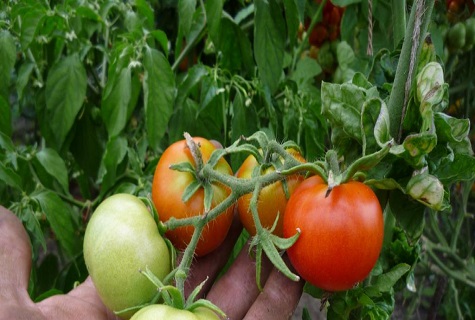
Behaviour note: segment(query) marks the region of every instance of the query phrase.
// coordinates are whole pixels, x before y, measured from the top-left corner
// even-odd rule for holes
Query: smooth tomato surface
[[[288,194],[287,196],[281,181],[276,182],[265,187],[260,191],[257,208],[260,221],[263,227],[269,229],[273,226],[275,221],[279,217],[273,233],[278,236],[283,236],[283,218],[288,200],[288,196],[290,196],[298,185],[305,179],[300,173],[286,177],[286,181]],[[250,208],[250,202],[252,197],[252,193],[239,197],[237,207],[241,222],[248,232],[252,235],[256,235],[256,229]],[[249,155],[245,160],[240,167],[236,174],[237,178],[247,179],[251,178],[254,171],[259,164],[253,155]],[[305,162],[305,159],[296,151],[292,149],[288,151],[300,162]],[[274,171],[273,167],[269,167],[265,173]]]
[[[195,166],[193,158],[185,140],[181,140],[170,145],[163,153],[157,165],[153,179],[152,192],[152,198],[161,221],[166,221],[173,217],[180,219],[204,214],[204,189],[200,188],[187,202],[183,202],[182,197],[184,191],[189,184],[195,180],[190,172],[182,172],[170,169],[170,165],[184,162],[188,162]],[[232,206],[214,220],[209,222],[202,233],[195,252],[197,256],[203,256],[217,248],[222,242],[227,234],[233,218],[233,208]],[[191,225],[167,231],[166,235],[178,250],[184,250],[191,239],[194,229]],[[225,186],[217,183],[212,183],[213,197],[212,208],[221,202],[230,194],[231,190]],[[204,163],[206,163],[216,147],[206,139],[197,137],[192,139],[199,145]],[[214,169],[222,173],[232,175],[232,169],[222,157]]]
[[[210,309],[203,307],[199,307],[192,311],[175,309],[172,306],[156,304],[147,306],[141,309],[133,316],[131,320],[218,320],[220,319],[217,314]]]
[[[116,194],[104,200],[94,212],[87,226],[84,239],[84,257],[88,271],[103,302],[108,308],[114,311],[119,311],[149,302],[156,293],[156,286],[138,271],[144,270],[148,267],[159,279],[163,279],[171,270],[170,254],[167,245],[158,230],[155,220],[142,201],[136,197],[128,194]],[[131,317],[133,312],[119,315],[126,320]]]
[[[365,279],[375,265],[381,251],[383,240],[384,225],[381,207],[377,198],[372,189],[360,182],[353,181],[337,186],[325,197],[328,187],[319,176],[313,176],[304,181],[295,191],[289,201],[284,217],[284,237],[289,237],[293,235],[300,229],[301,233],[295,244],[287,250],[290,261],[296,270],[305,280],[322,289],[329,291],[338,291],[350,289],[357,283]]]

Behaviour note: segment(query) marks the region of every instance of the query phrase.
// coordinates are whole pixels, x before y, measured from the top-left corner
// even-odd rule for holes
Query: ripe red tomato
[[[378,199],[372,190],[362,182],[352,181],[334,187],[326,197],[328,187],[319,176],[314,176],[307,179],[295,190],[288,203],[284,217],[284,237],[292,237],[299,229],[301,233],[295,244],[287,250],[291,263],[303,279],[320,288],[329,291],[338,291],[350,289],[357,283],[365,279],[374,266],[378,258],[382,247],[384,227],[382,211]]]
[[[283,236],[283,217],[288,200],[282,182],[278,181],[261,189],[259,196],[257,208],[260,222],[264,228],[270,229],[279,215],[279,218],[273,233],[278,236]],[[256,229],[250,208],[250,204],[252,193],[243,196],[238,199],[237,207],[241,221],[246,230],[252,235],[256,235]],[[238,178],[246,179],[251,178],[254,170],[258,165],[257,161],[253,155],[249,155],[242,164],[236,174]],[[305,179],[301,174],[296,174],[286,177],[286,181],[289,195],[291,195],[297,186]],[[289,153],[293,155],[299,162],[306,162],[302,155],[293,149],[289,149]],[[269,167],[264,174],[274,171],[273,167]]]
[[[165,222],[172,217],[180,219],[204,214],[204,188],[200,187],[187,202],[183,202],[182,197],[184,191],[189,184],[194,181],[194,176],[190,173],[170,169],[170,165],[184,162],[188,162],[195,166],[193,158],[184,139],[169,146],[162,155],[157,165],[153,179],[152,192],[152,198],[160,220]],[[231,206],[226,211],[207,224],[202,233],[195,252],[197,256],[203,256],[217,248],[222,242],[227,234],[233,218],[233,207]],[[166,235],[178,250],[184,250],[191,239],[194,229],[193,225],[167,231]],[[229,188],[217,183],[212,183],[213,195],[212,208],[224,200],[232,192]],[[216,148],[211,142],[203,138],[196,137],[192,139],[199,145],[204,164],[208,161],[212,153]],[[221,158],[215,168],[222,173],[232,175],[233,171],[225,159]]]

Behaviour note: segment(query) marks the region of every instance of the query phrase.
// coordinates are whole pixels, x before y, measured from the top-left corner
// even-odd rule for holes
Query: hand
[[[222,246],[212,253],[194,261],[187,283],[186,292],[190,292],[195,287],[204,280],[208,278],[201,294],[220,307],[230,319],[286,319],[290,318],[299,300],[303,286],[303,282],[293,282],[274,269],[269,261],[263,260],[261,278],[263,289],[261,293],[257,287],[255,277],[255,262],[250,256],[246,245],[228,271],[215,282],[216,277],[225,264],[242,229],[238,219],[235,219],[228,236]],[[0,278],[0,320],[7,319],[21,319],[36,320],[59,319],[69,320],[78,319],[87,319],[106,320],[119,319],[103,305],[90,278],[67,294],[53,296],[35,304],[30,298],[27,291],[31,265],[31,250],[28,236],[19,219],[11,212],[0,206],[0,268],[2,272]]]

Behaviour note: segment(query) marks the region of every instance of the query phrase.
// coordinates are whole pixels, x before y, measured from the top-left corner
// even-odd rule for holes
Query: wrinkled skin
[[[264,289],[263,293],[258,291],[255,280],[255,261],[248,255],[248,248],[244,247],[237,259],[226,274],[216,282],[214,281],[220,269],[224,266],[235,243],[242,229],[238,219],[234,219],[230,232],[221,246],[212,253],[195,261],[192,267],[186,290],[188,294],[198,284],[209,277],[203,289],[203,294],[222,309],[230,319],[273,319],[277,320],[290,318],[299,300],[303,286],[303,282],[293,282],[285,277],[272,267],[268,261],[264,263],[261,277]],[[18,218],[6,209],[0,206],[0,283],[0,320],[22,319],[35,320],[59,319],[66,320],[84,319],[107,320],[117,319],[102,303],[90,278],[67,294],[50,297],[36,304],[32,302],[28,295],[27,290],[31,264],[31,252],[29,240],[27,234]]]

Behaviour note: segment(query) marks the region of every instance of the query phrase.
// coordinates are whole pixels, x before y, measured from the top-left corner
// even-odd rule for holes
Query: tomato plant
[[[260,222],[264,228],[270,229],[274,227],[273,233],[279,236],[283,236],[283,217],[288,199],[295,189],[304,178],[301,174],[296,174],[285,178],[285,179],[266,186],[260,192],[257,207]],[[248,193],[238,199],[237,207],[242,224],[251,235],[256,235],[256,227],[250,209],[250,205],[252,194]],[[245,160],[239,169],[236,173],[237,178],[248,179],[252,177],[260,167],[255,157],[251,154]],[[294,149],[290,149],[289,153],[300,162],[306,162],[301,154]],[[263,174],[276,170],[271,166],[264,170]]]
[[[126,194],[116,194],[105,199],[94,212],[87,226],[84,238],[84,258],[90,275],[104,304],[113,311],[117,312],[149,302],[156,293],[156,287],[138,271],[148,268],[161,280],[171,271],[171,262],[170,253],[166,244],[159,232],[152,215],[142,201],[134,196]],[[128,318],[132,315],[133,310],[119,315],[124,318]]]
[[[161,221],[167,221],[172,218],[178,219],[191,217],[206,214],[205,207],[206,187],[200,185],[197,176],[188,171],[184,172],[174,170],[169,166],[186,163],[196,168],[196,162],[185,140],[181,140],[169,146],[162,154],[155,170],[152,187],[152,198]],[[216,249],[222,242],[227,234],[233,218],[233,208],[229,207],[226,212],[207,224],[196,247],[196,255],[202,256]],[[184,250],[191,239],[194,230],[193,226],[184,226],[176,229],[167,231],[166,235],[179,250]],[[217,183],[210,184],[212,201],[210,209],[225,199],[232,192],[229,188]],[[203,138],[193,138],[201,152],[202,160],[205,164],[216,147],[208,140]],[[223,158],[216,164],[216,170],[222,173],[232,175],[232,171],[229,165]],[[191,186],[194,190],[188,199],[183,199],[184,191]]]
[[[288,203],[284,218],[284,236],[289,237],[299,231],[300,235],[295,244],[287,250],[290,261],[300,275],[312,284],[327,291],[337,291],[350,289],[367,277],[378,259],[382,247],[384,226],[382,210],[378,199],[372,190],[362,182],[352,181],[341,184],[329,190],[329,186],[318,176],[314,176],[307,179],[295,190]]]
[[[190,311],[177,309],[170,306],[164,305],[160,305],[156,304],[147,306],[138,311],[131,319],[134,320],[164,320],[169,319],[192,320],[219,320],[220,318],[216,313],[209,309],[205,307],[198,307]]]

